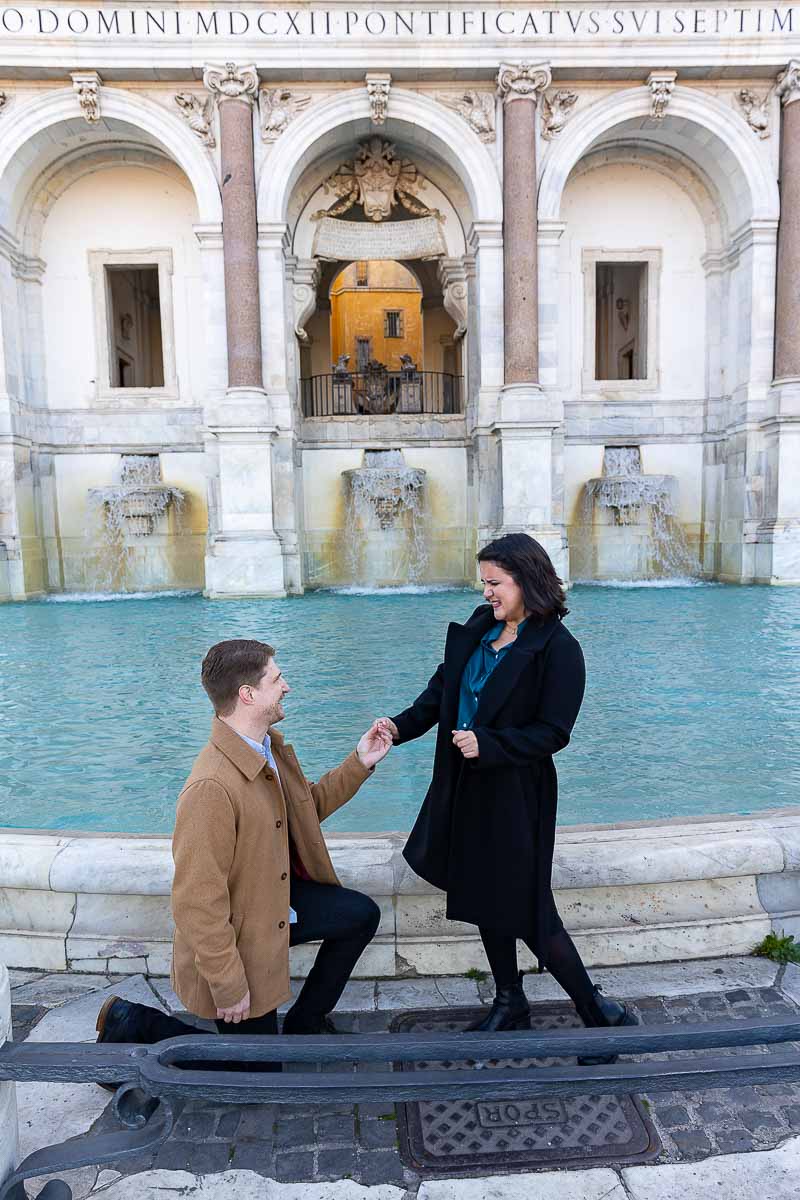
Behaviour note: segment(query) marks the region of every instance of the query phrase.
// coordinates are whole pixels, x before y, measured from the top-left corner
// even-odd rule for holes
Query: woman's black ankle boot
[[[490,1010],[484,1017],[466,1027],[466,1032],[488,1032],[530,1029],[530,1008],[524,992],[522,981],[523,977],[521,971],[515,984],[504,986],[496,985],[496,995]]]
[[[592,997],[588,1005],[576,1006],[579,1015],[587,1027],[606,1027],[637,1026],[638,1020],[622,1002],[604,996],[597,985],[593,989]],[[618,1060],[619,1055],[608,1055],[604,1056],[584,1056],[578,1058],[578,1065],[588,1066],[612,1064]]]

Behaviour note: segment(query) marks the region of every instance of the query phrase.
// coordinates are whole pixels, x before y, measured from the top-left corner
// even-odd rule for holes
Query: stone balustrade
[[[560,910],[588,964],[611,965],[746,954],[773,928],[800,935],[800,814],[793,808],[754,815],[633,823],[627,825],[562,827],[558,832],[553,877]],[[169,838],[3,830],[0,834],[0,961],[14,967],[95,972],[167,974],[169,970],[172,926],[169,899],[172,865]],[[329,834],[328,841],[342,883],[370,893],[380,905],[382,917],[377,937],[360,961],[356,975],[387,977],[461,973],[486,966],[474,927],[445,920],[444,896],[417,877],[402,859],[403,834]],[[312,946],[292,950],[293,973],[304,974],[315,952]]]

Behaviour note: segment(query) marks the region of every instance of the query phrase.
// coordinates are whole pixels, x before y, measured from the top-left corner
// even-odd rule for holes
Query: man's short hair
[[[203,660],[201,672],[201,682],[218,716],[227,716],[234,711],[240,687],[246,685],[257,686],[263,676],[269,661],[275,654],[274,648],[268,644],[251,639],[234,639],[221,642],[211,647]]]

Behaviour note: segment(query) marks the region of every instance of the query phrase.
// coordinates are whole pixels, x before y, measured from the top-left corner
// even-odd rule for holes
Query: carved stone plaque
[[[330,260],[391,260],[439,258],[447,253],[439,221],[434,217],[426,217],[414,220],[380,223],[352,222],[324,216],[318,222],[312,249],[312,256]]]

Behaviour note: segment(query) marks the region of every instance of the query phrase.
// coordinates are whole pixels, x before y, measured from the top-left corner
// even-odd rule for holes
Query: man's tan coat
[[[338,884],[319,823],[353,796],[370,773],[354,753],[317,783],[307,782],[293,749],[277,731],[269,731],[281,784],[262,756],[221,720],[213,718],[210,741],[200,753],[178,801],[173,847],[175,870],[172,892],[172,909],[176,927],[173,941],[172,986],[190,1013],[214,1019],[218,1007],[233,1007],[250,989],[250,1018],[272,1011],[290,997],[289,969],[290,835],[307,872],[317,883]]]

